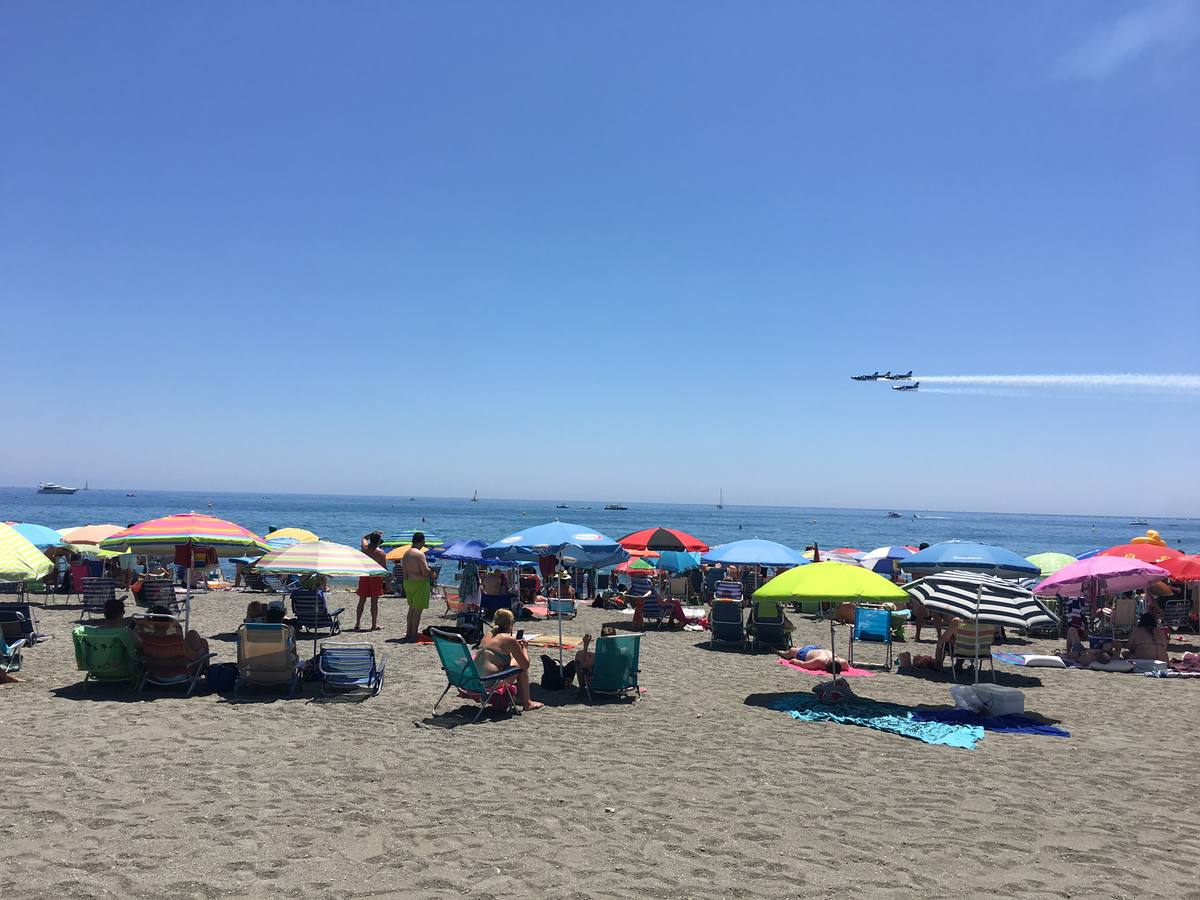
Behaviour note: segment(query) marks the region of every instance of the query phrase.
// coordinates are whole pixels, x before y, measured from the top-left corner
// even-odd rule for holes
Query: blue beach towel
[[[862,699],[825,706],[812,694],[795,693],[771,702],[771,708],[789,713],[792,718],[803,721],[830,722],[860,726],[916,739],[931,744],[967,749],[974,749],[976,743],[984,738],[984,729],[979,725],[924,721],[915,718],[911,709],[901,705]]]
[[[988,717],[962,709],[948,709],[944,710],[914,710],[911,717],[916,721],[966,725],[978,725],[986,731],[1015,734],[1029,734],[1058,737],[1070,737],[1070,733],[1062,728],[1043,724],[1025,715],[1015,714]]]

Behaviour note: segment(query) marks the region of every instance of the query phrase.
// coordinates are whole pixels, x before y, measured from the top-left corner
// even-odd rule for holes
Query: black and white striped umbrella
[[[1057,617],[1045,608],[1032,593],[1015,582],[977,573],[953,570],[926,576],[905,586],[905,590],[929,609],[964,620],[1018,627],[1026,627],[1040,623],[1057,621]]]

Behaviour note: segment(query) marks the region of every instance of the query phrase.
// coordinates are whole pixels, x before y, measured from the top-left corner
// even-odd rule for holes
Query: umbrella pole
[[[979,617],[979,611],[981,602],[982,590],[982,584],[977,589],[977,598],[975,612],[975,639],[974,646],[975,650],[974,667],[974,681],[977,686],[979,682],[979,626],[980,622]]]
[[[557,577],[556,572],[556,591],[559,603],[556,606],[556,615],[558,627],[559,661],[561,671],[563,666],[563,644],[562,621],[561,587],[563,579]]]
[[[185,622],[184,633],[186,637],[190,625],[191,580],[191,572],[194,568],[194,543],[189,541],[189,569],[185,576],[186,595],[185,602]]]

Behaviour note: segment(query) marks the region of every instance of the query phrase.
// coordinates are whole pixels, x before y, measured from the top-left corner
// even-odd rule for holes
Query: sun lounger
[[[321,648],[319,659],[319,669],[322,679],[322,693],[326,695],[364,689],[371,696],[377,695],[383,687],[387,653],[377,660],[374,646],[368,643],[324,643]]]
[[[891,610],[876,608],[856,607],[853,628],[851,632],[848,661],[853,667],[856,643],[884,644],[886,652],[885,668],[891,670],[893,661],[893,647],[891,621]]]
[[[85,673],[84,682],[85,688],[90,681],[109,683],[135,682],[141,677],[142,661],[131,631],[126,626],[86,626],[80,625],[73,630],[72,635],[77,668]]]
[[[787,627],[782,605],[775,602],[773,613],[765,603],[755,603],[751,608],[747,630],[751,637],[751,649],[756,652],[761,648],[776,649],[787,649],[791,647],[791,632]]]
[[[160,606],[168,610],[171,614],[176,615],[184,611],[187,603],[186,592],[177,593],[173,581],[169,579],[144,579],[136,601],[137,606],[147,608]]]
[[[486,676],[480,675],[468,646],[460,635],[430,627],[429,632],[432,637],[444,672],[447,678],[447,686],[433,707],[435,714],[439,704],[451,689],[457,689],[462,697],[479,702],[479,709],[473,721],[478,721],[487,707],[492,704],[494,697],[505,701],[504,708],[509,711],[516,708],[513,696],[502,683],[520,674],[520,668],[515,666]]]
[[[641,634],[600,637],[594,642],[595,653],[592,671],[586,681],[586,687],[589,703],[593,701],[594,694],[624,697],[630,693],[637,699],[640,695],[638,680]]]
[[[183,687],[186,695],[191,696],[215,653],[208,653],[193,657],[189,656],[182,625],[174,616],[157,614],[140,614],[133,617],[136,632],[140,640],[144,668],[138,684],[138,693],[144,693],[147,686]]]
[[[315,634],[325,632],[331,637],[341,633],[340,614],[346,610],[341,608],[330,611],[327,605],[324,591],[302,590],[294,590],[290,596],[293,613],[300,630]]]
[[[11,642],[20,639],[25,639],[27,647],[33,647],[36,643],[48,640],[52,635],[42,632],[35,607],[30,602],[2,602],[0,606],[0,628],[5,638]]]
[[[262,573],[252,568],[245,568],[242,573],[242,587],[244,591],[259,592],[265,592],[271,590],[264,580]]]
[[[711,649],[720,644],[732,644],[743,650],[747,649],[746,631],[744,626],[742,608],[740,601],[726,600],[715,600],[710,609],[709,622],[711,635],[709,644]]]
[[[247,623],[238,628],[237,659],[237,678],[234,690],[235,695],[245,686],[268,687],[287,687],[289,697],[294,695],[300,683],[302,668],[296,647],[295,631],[287,624]]]
[[[107,602],[116,597],[116,584],[114,579],[106,577],[83,577],[82,582],[82,605],[81,618],[93,615],[99,615],[103,617]]]
[[[721,580],[717,582],[714,591],[714,597],[718,600],[734,600],[740,603],[743,598],[743,588],[741,582]]]
[[[991,667],[993,683],[995,679],[994,661],[991,655],[995,634],[995,625],[980,622],[978,626],[973,622],[962,622],[958,627],[953,644],[946,648],[953,661],[952,674],[957,682],[959,663],[968,661],[974,664],[977,657],[980,667],[986,661]]]

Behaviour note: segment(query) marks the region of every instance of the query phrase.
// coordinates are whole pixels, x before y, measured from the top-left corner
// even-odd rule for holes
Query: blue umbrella
[[[1093,557],[1100,553],[1104,548],[1094,548],[1076,555],[1076,559],[1081,560]]]
[[[804,565],[810,562],[799,552],[776,542],[759,539],[751,539],[727,543],[712,548],[701,555],[701,562],[742,565],[779,566],[789,566]]]
[[[484,542],[479,540],[456,540],[439,549],[438,554],[441,558],[465,562],[482,562],[482,551],[486,546]]]
[[[482,558],[523,561],[547,556],[557,556],[565,550],[569,551],[573,559],[571,564],[584,568],[601,568],[625,561],[629,555],[615,540],[581,525],[555,521],[523,530],[485,547],[482,551]]]
[[[42,525],[30,523],[11,523],[11,527],[19,533],[40,550],[44,550],[50,547],[59,547],[64,545],[64,539],[57,531]]]
[[[894,561],[909,558],[915,552],[904,546],[884,546],[873,550],[862,556],[858,561],[861,566],[879,574],[890,576],[893,572]]]
[[[678,573],[690,571],[700,567],[700,554],[696,552],[674,551],[662,551],[655,563],[657,568],[667,572]]]
[[[1040,568],[1014,552],[1001,547],[974,542],[954,540],[936,544],[900,561],[898,566],[905,572],[921,576],[948,570],[963,570],[987,573],[1005,578],[1020,578],[1040,575]]]

